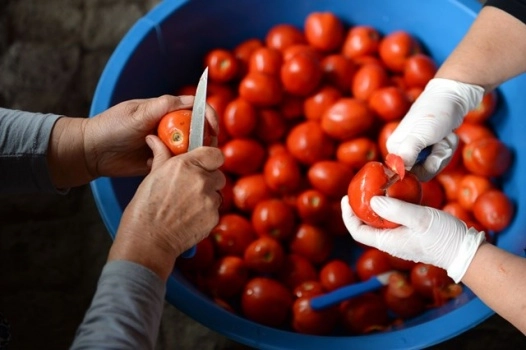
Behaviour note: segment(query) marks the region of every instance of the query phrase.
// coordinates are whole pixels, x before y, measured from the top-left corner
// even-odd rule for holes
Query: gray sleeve
[[[43,192],[58,192],[54,187],[51,181],[48,170],[46,156],[51,133],[54,124],[60,116],[52,114],[31,113],[15,110],[0,108],[0,193]]]
[[[166,287],[162,280],[150,270],[138,264],[126,261],[113,261],[106,264],[101,274],[96,292],[91,305],[86,314],[82,323],[78,329],[71,349],[154,349],[158,334],[163,307]]]

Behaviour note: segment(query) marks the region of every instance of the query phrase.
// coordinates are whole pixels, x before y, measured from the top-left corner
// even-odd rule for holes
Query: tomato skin
[[[512,201],[507,197],[505,193],[498,189],[492,189],[485,192],[478,197],[473,205],[472,211],[477,220],[488,229],[497,232],[503,231],[510,224],[514,214],[514,207]]]
[[[313,310],[310,306],[310,298],[302,297],[295,300],[292,307],[292,327],[297,333],[316,335],[328,335],[335,329],[338,319],[338,311],[337,307],[333,307],[322,310]]]
[[[238,256],[224,256],[215,261],[214,263],[206,273],[206,285],[209,293],[216,297],[228,299],[238,295],[241,293],[248,279],[248,270],[243,259]]]
[[[225,171],[231,174],[240,175],[247,175],[255,173],[262,168],[266,155],[266,151],[262,144],[254,139],[244,138],[236,138],[228,141],[221,147],[225,159],[222,168]]]
[[[352,96],[363,101],[368,101],[374,91],[382,87],[389,85],[389,78],[387,70],[381,65],[374,63],[369,63],[361,66],[356,72],[352,81],[351,88]]]
[[[473,220],[472,213],[461,205],[460,205],[458,201],[454,200],[455,201],[449,201],[446,203],[444,205],[441,209],[446,212],[467,223]]]
[[[290,250],[291,252],[302,256],[306,258],[314,264],[319,264],[325,261],[329,256],[333,247],[333,238],[320,227],[313,225],[304,223],[300,223],[289,243]]]
[[[482,124],[486,122],[494,113],[497,107],[498,95],[496,90],[492,90],[484,95],[482,100],[480,104],[472,110],[467,113],[464,117],[464,121],[470,123],[478,124]]]
[[[444,170],[437,174],[435,178],[439,181],[443,188],[445,192],[446,201],[457,201],[458,197],[459,189],[461,180],[468,171],[462,166],[461,167],[457,167],[450,170]]]
[[[325,220],[330,210],[330,202],[326,195],[320,191],[315,189],[309,188],[298,194],[296,198],[296,206],[298,215],[302,222],[314,224],[318,224]]]
[[[376,55],[378,52],[379,43],[381,38],[380,34],[374,27],[365,25],[357,25],[349,29],[342,45],[342,54],[347,57],[353,59],[361,56]]]
[[[495,137],[495,135],[491,129],[487,125],[481,124],[476,124],[464,122],[454,131],[458,136],[460,140],[465,145],[469,144],[480,139],[485,138]]]
[[[378,145],[380,152],[382,158],[385,159],[385,158],[389,152],[388,151],[386,145],[387,140],[389,137],[394,131],[400,122],[401,121],[392,121],[384,124],[382,128],[380,129],[377,140],[378,141]]]
[[[277,278],[289,288],[293,291],[298,286],[304,282],[318,279],[318,273],[312,262],[305,257],[301,255],[293,253],[288,253],[286,257],[281,269],[277,273]]]
[[[248,70],[252,72],[258,72],[266,74],[274,75],[278,76],[283,60],[282,53],[278,50],[273,48],[265,47],[261,47],[255,49],[252,53],[249,59],[249,63]]]
[[[288,125],[285,120],[277,109],[273,108],[259,108],[257,112],[257,124],[255,130],[255,135],[258,140],[265,144],[270,144],[276,142],[281,142],[286,134],[288,130]]]
[[[436,178],[432,178],[431,180],[421,183],[422,189],[422,198],[421,205],[431,207],[437,209],[441,209],[445,201],[445,194],[444,190],[441,185]]]
[[[339,308],[343,327],[352,334],[364,334],[385,329],[388,327],[389,321],[388,309],[382,296],[376,293],[368,293],[345,301],[341,303]]]
[[[239,64],[237,59],[233,52],[225,49],[218,49],[220,48],[209,51],[205,58],[205,66],[207,66],[209,70],[209,76],[210,80],[222,83],[228,82],[234,79],[238,74]]]
[[[340,198],[345,195],[349,183],[354,175],[354,171],[346,165],[334,160],[324,160],[315,163],[308,168],[307,177],[311,186],[324,194],[329,198]]]
[[[257,125],[257,115],[256,108],[248,101],[240,97],[239,97],[229,102],[225,108],[223,115],[223,126],[227,133],[233,138],[242,138],[251,136]]]
[[[375,276],[388,271],[392,270],[392,265],[390,263],[389,255],[386,253],[375,248],[367,248],[358,258],[356,261],[356,265],[355,269],[358,276],[361,281],[365,281]]]
[[[240,96],[256,106],[264,107],[275,106],[281,102],[283,95],[283,89],[279,77],[276,76],[255,71],[252,71],[245,75],[239,83],[238,92]]]
[[[251,38],[243,41],[239,44],[233,49],[233,53],[238,61],[238,78],[243,77],[248,71],[249,62],[251,54],[253,53],[255,49],[265,46],[264,45],[263,41],[258,38]]]
[[[335,146],[334,142],[322,129],[320,123],[313,121],[307,121],[296,124],[288,133],[286,140],[286,146],[291,155],[301,163],[307,165],[313,164],[318,161],[332,158],[335,150]]]
[[[468,170],[475,174],[490,177],[497,177],[503,175],[509,168],[511,166],[512,156],[510,149],[501,141],[497,138],[491,137],[477,140],[465,145],[462,154],[463,163],[467,170]]]
[[[159,137],[168,148],[169,148],[173,155],[178,155],[188,151],[191,118],[192,112],[188,110],[178,110],[166,114],[160,121],[157,128],[157,133]]]
[[[323,74],[323,82],[339,89],[341,93],[346,94],[350,93],[350,87],[355,73],[357,69],[357,65],[350,59],[341,54],[330,54],[322,58],[321,63]]]
[[[375,120],[374,114],[366,103],[356,98],[342,97],[329,108],[325,112],[322,116],[321,123],[322,130],[334,139],[341,141],[347,140],[360,135],[368,131],[372,126]]]
[[[404,31],[395,31],[388,34],[380,41],[378,50],[380,57],[386,66],[393,72],[402,72],[406,62],[409,57],[421,51],[419,44],[412,35]]]
[[[354,170],[358,170],[368,162],[371,161],[379,160],[380,154],[379,149],[375,141],[368,137],[358,137],[340,143],[337,148],[336,153],[336,157],[338,161],[349,166]]]
[[[326,292],[320,281],[314,280],[310,281],[306,281],[302,283],[300,283],[295,289],[294,287],[293,293],[296,298],[300,298],[304,297],[308,298],[320,295]]]
[[[337,259],[333,259],[324,264],[321,268],[319,273],[320,277],[320,281],[324,289],[328,291],[331,291],[350,284],[356,282],[356,277],[352,269],[349,264],[342,260]]]
[[[257,235],[261,237],[270,237],[282,241],[286,240],[293,235],[293,231],[296,223],[296,217],[292,208],[282,200],[277,198],[271,198],[259,201],[252,212],[251,221]]]
[[[285,252],[283,246],[276,239],[268,237],[259,237],[253,241],[246,249],[244,253],[244,260],[247,267],[251,270],[260,273],[273,273],[281,267],[285,258]]]
[[[302,175],[302,171],[298,162],[291,154],[285,151],[268,157],[264,165],[263,171],[265,178],[265,180],[270,189],[276,193],[281,194],[289,194],[295,192],[301,184]]]
[[[305,98],[303,105],[304,114],[306,119],[311,120],[319,121],[322,117],[326,110],[328,109],[342,97],[342,93],[335,87],[328,85],[324,85],[318,89],[315,93]]]
[[[304,29],[306,40],[312,47],[325,52],[333,51],[340,47],[344,37],[344,25],[338,16],[331,12],[311,12],[306,18],[304,24]]]
[[[282,51],[289,47],[293,45],[300,44],[305,44],[306,40],[304,34],[301,30],[294,26],[289,24],[279,24],[272,27],[267,33],[265,39],[265,43],[267,47],[274,48],[278,50]]]
[[[388,86],[377,89],[370,96],[368,103],[370,107],[383,121],[387,122],[402,119],[410,108],[410,102],[406,93],[401,88],[393,86]]]
[[[259,202],[266,199],[270,198],[274,195],[271,190],[267,185],[264,176],[259,173],[239,177],[233,187],[233,200],[236,208],[246,213],[251,213]]]
[[[323,76],[320,60],[316,57],[305,52],[298,52],[290,57],[284,56],[286,57],[280,71],[281,82],[285,91],[292,95],[299,96],[306,96],[312,93],[319,85]]]
[[[282,284],[278,281],[267,277],[255,277],[248,281],[244,288],[241,299],[241,306],[244,316],[251,320],[268,326],[279,327],[285,322],[289,315],[293,302],[292,293]]]
[[[411,56],[406,60],[403,71],[403,78],[408,88],[424,88],[427,84],[435,75],[437,71],[437,66],[433,59],[429,56],[422,53],[418,53]]]
[[[476,200],[480,195],[494,187],[493,184],[488,177],[472,174],[471,173],[465,175],[460,181],[459,186],[458,199],[458,203],[467,210],[472,210],[474,204]]]
[[[228,213],[220,217],[218,224],[214,227],[210,233],[217,249],[218,255],[228,255],[243,256],[244,252],[247,247],[256,237],[255,232],[249,220],[243,216],[233,213]]]
[[[417,177],[413,173],[407,172],[404,178],[396,182],[387,188],[386,192],[386,196],[399,199],[408,202],[417,204],[421,204],[422,196],[422,189],[421,184]]]

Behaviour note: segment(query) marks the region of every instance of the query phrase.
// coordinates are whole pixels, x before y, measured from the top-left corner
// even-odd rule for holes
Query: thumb
[[[429,225],[431,218],[430,212],[429,212],[427,207],[402,201],[398,199],[384,196],[376,196],[370,199],[370,205],[374,212],[383,218],[415,230],[425,230]]]
[[[154,170],[159,167],[172,157],[172,153],[170,151],[166,146],[157,136],[153,135],[148,135],[146,138],[146,142],[152,151],[153,155],[152,170]]]

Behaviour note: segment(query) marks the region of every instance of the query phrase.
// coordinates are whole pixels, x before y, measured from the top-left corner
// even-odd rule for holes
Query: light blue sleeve
[[[143,350],[154,349],[158,334],[163,308],[166,289],[165,283],[152,271],[138,264],[126,261],[113,261],[106,264],[101,274],[95,295],[82,323],[78,329],[71,349],[139,349]]]
[[[60,192],[53,186],[49,174],[46,157],[49,142],[52,129],[60,115],[33,113],[0,108],[0,193]]]

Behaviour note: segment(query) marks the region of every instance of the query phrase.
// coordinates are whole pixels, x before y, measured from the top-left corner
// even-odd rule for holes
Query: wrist
[[[446,269],[449,276],[457,283],[462,279],[475,255],[480,246],[485,242],[485,233],[482,231],[478,231],[473,228],[470,228],[460,243],[457,249],[457,254],[455,254],[454,258]]]
[[[481,102],[485,91],[483,87],[476,85],[445,78],[436,77],[430,80],[426,86],[425,90],[426,94],[430,94],[435,98],[442,96],[445,97],[458,106],[460,115],[462,118],[471,110],[477,107]]]

